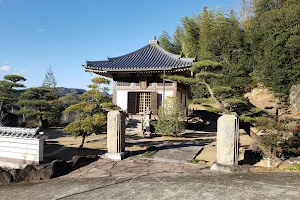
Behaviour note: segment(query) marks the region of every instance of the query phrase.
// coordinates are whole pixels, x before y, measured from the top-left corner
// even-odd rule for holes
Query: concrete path
[[[159,172],[161,173],[147,174],[131,177],[119,177],[75,178],[64,177],[44,182],[30,184],[26,183],[0,187],[0,192],[1,200],[20,200],[28,199],[35,200],[41,199],[45,200],[56,199],[86,199],[125,200],[144,199],[142,200],[161,199],[170,199],[174,200],[181,199],[204,199],[238,200],[249,199],[280,200],[299,199],[300,193],[300,176],[296,174],[277,174],[273,173],[265,174],[228,174],[205,172],[195,172],[177,173]]]

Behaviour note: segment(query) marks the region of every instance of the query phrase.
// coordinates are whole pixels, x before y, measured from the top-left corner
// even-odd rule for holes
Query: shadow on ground
[[[71,147],[67,147],[59,144],[55,141],[47,141],[45,145],[44,154],[44,161],[46,162],[50,162],[54,160],[66,160],[66,161],[70,160],[75,156],[86,156],[93,155],[97,156],[105,153],[107,151],[99,149],[94,149],[82,148],[82,149]]]
[[[244,156],[244,160],[239,161],[238,164],[241,165],[247,164],[251,165],[255,165],[257,163],[261,161],[262,157],[260,154],[261,153],[254,152],[251,150],[245,150]]]
[[[60,128],[50,128],[43,130],[46,136],[47,134],[48,138],[49,139],[55,139],[63,137],[71,136],[72,135],[64,132],[63,131],[63,127],[58,127]]]
[[[215,139],[197,139],[191,140],[187,138],[187,140],[181,137],[180,139],[171,140],[165,139],[167,140],[153,141],[155,140],[139,141],[134,141],[126,142],[126,146],[129,147],[138,146],[142,147],[146,147],[148,149],[140,150],[133,150],[132,153],[133,155],[137,155],[145,153],[146,151],[159,150],[173,149],[185,147],[200,146],[198,147],[204,146],[211,143],[215,141]],[[135,138],[137,137],[132,137]]]

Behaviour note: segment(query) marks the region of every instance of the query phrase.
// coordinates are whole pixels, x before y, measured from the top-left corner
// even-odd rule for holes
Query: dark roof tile
[[[88,70],[105,71],[118,71],[147,70],[155,70],[174,69],[190,67],[195,60],[194,58],[183,58],[179,55],[176,55],[166,51],[156,42],[152,42],[144,47],[138,50],[128,54],[118,57],[110,58],[106,61],[87,61],[84,67]]]
[[[43,136],[44,136],[42,132],[41,131],[40,133],[38,128],[24,128],[6,127],[0,127],[0,136],[12,137],[23,138],[35,138],[37,139]]]

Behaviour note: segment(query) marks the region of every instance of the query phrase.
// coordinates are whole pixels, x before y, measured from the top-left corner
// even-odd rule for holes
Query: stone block
[[[227,165],[231,166],[239,164],[238,163],[239,147],[238,149],[239,131],[239,121],[236,115],[229,115],[227,114],[222,116],[218,119],[217,128],[217,163],[221,164],[222,165]]]
[[[109,111],[107,117],[107,154],[105,154],[105,157],[108,158],[115,160],[120,160],[124,158],[125,153],[125,113],[121,111]]]
[[[104,156],[104,158],[110,159],[115,161],[119,161],[122,160],[126,157],[128,152],[122,152],[118,153],[106,153]]]

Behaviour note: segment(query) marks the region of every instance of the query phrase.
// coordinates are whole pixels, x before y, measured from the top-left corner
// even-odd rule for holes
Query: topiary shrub
[[[159,108],[158,119],[156,127],[157,132],[162,134],[165,135],[180,136],[183,131],[184,131],[185,127],[185,118],[184,109],[180,100],[175,97],[167,97],[162,106]]]

